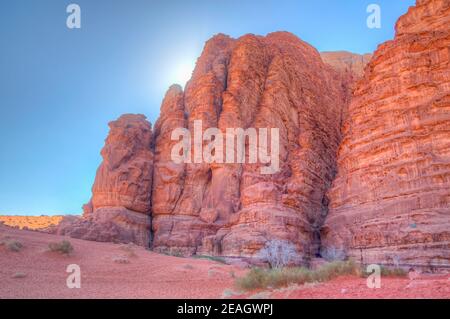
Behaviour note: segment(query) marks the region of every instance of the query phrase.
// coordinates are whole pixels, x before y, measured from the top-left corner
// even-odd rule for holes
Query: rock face
[[[176,85],[169,88],[161,107],[161,113],[152,134],[151,126],[142,115],[125,115],[110,124],[111,130],[102,151],[103,161],[97,172],[92,199],[84,208],[83,219],[63,220],[57,232],[80,238],[103,241],[130,242],[152,247],[156,251],[188,255],[201,254],[235,257],[261,257],[260,251],[269,240],[284,240],[296,246],[296,263],[315,261],[314,256],[338,257],[344,253],[363,263],[380,263],[429,266],[449,266],[450,256],[450,28],[450,2],[446,0],[418,0],[417,5],[397,22],[395,39],[380,46],[373,57],[342,52],[326,52],[322,54],[290,33],[276,32],[263,37],[249,34],[237,39],[219,34],[208,41],[185,90]],[[236,154],[241,154],[237,135],[245,141],[243,158],[240,162]],[[175,160],[184,154],[188,161]],[[254,149],[258,160],[249,153]],[[260,133],[268,128],[268,136]]]
[[[152,140],[152,131],[150,123],[146,120],[144,115],[138,115],[129,114],[121,116],[117,121],[109,123],[110,131],[101,153],[103,158],[103,162],[98,169],[92,191],[93,194],[91,202],[93,211],[103,207],[122,207],[137,212],[145,214],[149,214],[151,209],[151,190],[153,170],[153,153],[151,148]]]
[[[153,170],[152,131],[150,124],[143,115],[135,115],[129,114],[121,116],[117,121],[109,123],[110,131],[102,151],[103,162],[98,169],[92,191],[92,200],[83,207],[84,217],[78,221],[62,222],[57,231],[58,233],[89,240],[119,242],[133,242],[140,245],[148,246],[150,242],[150,231],[151,193]]]
[[[345,51],[335,51],[333,52],[321,52],[321,56],[324,62],[332,66],[336,70],[340,72],[353,74],[357,78],[361,78],[364,74],[364,69],[372,57],[372,54],[368,54],[360,55]]]
[[[153,248],[158,251],[175,251],[185,254],[205,254],[238,257],[256,256],[268,240],[280,238],[296,244],[299,259],[307,257],[317,249],[318,230],[327,212],[327,199],[325,194],[335,174],[335,158],[340,139],[340,126],[349,95],[349,84],[346,78],[324,63],[316,50],[293,35],[285,32],[276,32],[263,37],[248,34],[236,40],[224,35],[217,35],[208,41],[184,92],[177,85],[170,88],[162,104],[161,115],[155,126],[155,153],[152,220],[154,240]],[[195,121],[202,120],[202,133],[209,128],[217,128],[225,134],[227,128],[279,128],[279,170],[274,174],[263,174],[261,170],[265,165],[261,163],[189,163],[175,164],[170,158],[172,146],[179,141],[171,141],[171,132],[177,128],[185,128],[194,136]]]
[[[450,266],[450,55],[450,0],[418,0],[416,6],[411,8],[397,23],[395,39],[379,46],[367,68],[364,77],[357,85],[343,129],[344,136],[338,154],[338,175],[329,194],[330,202],[330,212],[322,232],[322,242],[325,249],[335,247],[346,250],[348,255],[363,263],[379,263],[430,266]]]

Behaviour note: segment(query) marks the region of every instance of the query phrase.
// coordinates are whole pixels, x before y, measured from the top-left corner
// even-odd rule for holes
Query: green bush
[[[243,277],[237,279],[237,286],[243,289],[248,290],[263,288],[275,288],[284,287],[293,284],[302,284],[310,282],[320,282],[327,281],[342,275],[347,275],[351,274],[356,275],[360,275],[360,270],[354,262],[350,261],[334,261],[336,262],[327,263],[316,270],[312,270],[302,267],[283,268],[275,269],[269,269],[253,268]]]
[[[237,279],[236,283],[239,288],[246,290],[286,287],[293,284],[297,284],[301,285],[306,283],[319,282],[325,282],[343,275],[352,275],[366,277],[371,274],[366,272],[363,268],[357,265],[351,260],[347,261],[336,261],[327,263],[315,270],[311,270],[303,267],[298,267],[271,269],[253,268],[243,277]],[[403,277],[408,274],[403,269],[397,268],[391,268],[381,267],[381,276],[390,277]]]
[[[407,276],[407,272],[403,269],[399,268],[393,268],[381,267],[381,276],[390,277],[405,277]]]
[[[160,249],[155,252],[158,252],[165,255],[170,256],[182,258],[186,257],[185,256],[182,250],[177,248],[171,248],[173,249],[165,248],[164,249]]]
[[[205,259],[221,263],[226,264],[226,262],[224,258],[215,256],[199,255],[194,255],[193,258],[201,259]]]
[[[325,264],[315,271],[313,272],[315,281],[321,282],[330,280],[339,276],[344,275],[360,275],[361,271],[359,267],[351,260],[347,261],[336,261]]]
[[[50,242],[48,246],[50,251],[68,255],[69,254],[74,250],[73,246],[72,245],[69,241],[65,240],[62,240],[64,241],[51,243]]]

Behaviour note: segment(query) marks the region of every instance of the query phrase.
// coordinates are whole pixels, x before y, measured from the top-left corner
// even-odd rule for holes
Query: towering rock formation
[[[122,116],[117,120],[109,123],[110,131],[102,151],[103,162],[98,169],[92,191],[92,200],[84,207],[84,215],[82,219],[74,221],[73,218],[59,225],[58,233],[89,240],[115,242],[133,242],[140,245],[148,246],[150,242],[150,231],[151,193],[153,170],[152,134],[151,126],[143,115],[136,115],[128,114]]]
[[[61,223],[57,232],[79,238],[102,241],[131,242],[152,247],[155,251],[189,254],[208,254],[238,257],[255,257],[269,239],[282,239],[296,244],[298,262],[318,251],[319,229],[326,215],[328,201],[325,195],[336,172],[336,151],[341,139],[340,130],[343,115],[350,98],[350,81],[347,75],[323,63],[318,51],[288,32],[276,32],[263,37],[248,34],[236,40],[224,35],[217,35],[207,42],[185,91],[176,84],[168,90],[161,107],[161,113],[152,135],[151,127],[143,115],[125,115],[110,124],[111,129],[102,152],[103,162],[99,168],[92,191],[92,199],[84,208],[85,213],[81,221],[71,219]],[[201,146],[206,150],[214,137],[207,135],[211,128],[217,128],[222,135],[223,148],[214,148],[214,158],[222,154],[224,161],[209,161],[196,153],[195,135],[202,132]],[[191,163],[176,162],[172,154],[179,141],[171,135],[179,129],[191,136]],[[253,130],[257,134],[256,147],[258,161],[251,162],[252,139],[247,134]],[[245,141],[243,162],[238,160],[240,133]],[[262,155],[274,155],[269,163],[260,160]],[[264,136],[259,129],[268,129],[268,136]],[[152,221],[152,236],[150,236],[150,214]],[[278,129],[278,136],[274,135],[272,128]],[[274,150],[279,146],[279,154]]]
[[[151,125],[140,115],[125,115],[110,124],[111,130],[102,153],[104,160],[97,173],[91,202],[85,206],[84,218],[58,227],[60,233],[91,240],[129,242],[152,247],[155,251],[240,257],[256,257],[267,242],[274,239],[289,241],[296,246],[298,263],[318,253],[321,245],[323,254],[344,250],[350,256],[364,263],[393,263],[441,266],[448,266],[450,259],[450,72],[450,0],[418,0],[417,5],[397,22],[395,39],[380,46],[368,65],[369,54],[362,56],[343,52],[319,54],[315,49],[288,32],[277,32],[265,36],[246,35],[236,40],[219,34],[208,41],[185,90],[175,84],[168,90],[161,107],[161,113],[152,135]],[[244,161],[238,161],[239,148],[237,135],[246,140]],[[256,140],[258,161],[254,162],[249,152]],[[209,152],[212,158],[205,158],[200,148]],[[174,160],[184,154],[190,161]],[[180,135],[187,141],[181,149]],[[249,136],[252,131],[258,136],[255,140]],[[268,137],[260,132],[269,128]],[[224,161],[211,161],[222,156]]]
[[[265,37],[246,35],[236,40],[224,35],[218,35],[208,41],[184,93],[179,86],[170,87],[161,109],[161,115],[155,126],[155,166],[153,190],[153,248],[158,251],[176,251],[187,254],[200,253],[230,256],[255,256],[269,239],[287,239],[296,245],[299,258],[309,255],[317,241],[318,230],[326,213],[328,201],[325,194],[335,174],[335,156],[340,140],[340,129],[342,114],[349,97],[349,86],[344,76],[323,63],[317,50],[287,32],[276,32]],[[280,170],[274,174],[263,174],[261,170],[265,165],[261,163],[249,164],[247,150],[245,163],[199,163],[175,164],[170,157],[172,146],[179,141],[171,141],[171,132],[177,128],[185,128],[194,136],[195,120],[202,122],[202,133],[209,128],[217,128],[224,133],[231,128],[279,128]]]
[[[357,85],[343,130],[344,136],[338,155],[338,175],[329,194],[331,203],[330,212],[322,232],[323,249],[334,247],[346,250],[349,256],[365,263],[394,263],[429,266],[450,266],[450,35],[450,0],[418,0],[416,6],[411,8],[397,23],[395,39],[379,46],[367,68],[364,77]]]
[[[149,214],[151,207],[151,194],[153,159],[153,154],[151,150],[152,136],[152,131],[150,123],[146,121],[145,116],[141,115],[128,114],[122,116],[116,121],[109,123],[110,131],[101,153],[103,158],[103,162],[99,167],[92,190],[92,207],[94,211],[100,208],[107,207],[123,207],[136,212],[145,214]]]

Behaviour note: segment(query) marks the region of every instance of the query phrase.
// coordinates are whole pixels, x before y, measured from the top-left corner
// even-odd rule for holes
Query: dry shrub
[[[126,257],[120,256],[116,256],[118,257],[114,257],[113,260],[114,263],[123,264],[129,264],[130,262],[128,258]]]
[[[50,251],[55,252],[61,253],[62,254],[69,255],[74,249],[71,243],[67,240],[64,240],[60,242],[53,242],[48,245]]]
[[[347,275],[351,274],[355,275],[359,275],[360,271],[358,266],[351,261],[334,261],[336,262],[327,263],[316,270],[312,270],[302,267],[301,267],[266,269],[256,268],[250,270],[244,277],[237,279],[237,286],[243,289],[248,290],[263,288],[273,288],[286,287],[293,284],[303,284],[313,282],[322,282],[327,281],[342,275]]]
[[[18,252],[23,248],[23,244],[20,241],[12,239],[9,237],[5,237],[0,241],[0,245],[4,245],[8,250],[14,252]]]
[[[295,245],[288,241],[278,240],[272,240],[267,242],[265,246],[260,252],[260,256],[266,261],[270,264],[271,268],[280,268],[284,267],[288,265],[296,259],[297,255],[297,251]]]
[[[224,258],[216,256],[200,255],[194,255],[193,258],[200,259],[205,259],[217,262],[219,263],[226,264],[226,262]]]
[[[127,253],[128,257],[137,257],[137,255],[134,250],[135,246],[134,244],[130,243],[128,244],[124,244],[120,245],[120,249]]]

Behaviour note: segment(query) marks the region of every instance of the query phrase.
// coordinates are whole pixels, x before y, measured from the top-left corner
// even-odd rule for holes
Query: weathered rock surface
[[[150,124],[143,115],[125,114],[116,121],[109,123],[110,131],[102,151],[103,162],[98,169],[92,191],[92,198],[90,202],[83,206],[84,214],[82,219],[74,221],[64,222],[57,228],[57,233],[90,240],[118,242],[133,242],[141,245],[148,246],[150,242],[151,223],[150,219],[151,205],[151,192],[153,172],[152,130]]]
[[[67,235],[76,238],[87,240],[102,242],[129,243],[135,243],[142,246],[148,247],[150,242],[151,220],[149,215],[144,214],[129,210],[123,207],[103,207],[96,210],[88,217],[75,217],[71,216],[63,219],[56,229],[49,229],[49,232],[61,235]]]
[[[152,131],[150,123],[146,121],[145,116],[141,115],[128,114],[122,116],[116,121],[109,123],[110,131],[101,153],[103,158],[103,162],[98,169],[92,191],[93,195],[91,201],[93,210],[103,207],[123,207],[133,211],[148,214],[151,209],[151,190],[153,170],[153,153],[151,148],[152,138]]]
[[[155,126],[155,168],[153,190],[153,209],[152,222],[154,235],[153,248],[158,251],[175,251],[186,254],[200,253],[237,257],[256,256],[267,241],[273,239],[283,239],[296,243],[299,259],[316,249],[318,229],[326,213],[328,203],[325,194],[335,174],[335,156],[340,140],[340,128],[343,112],[349,97],[349,84],[346,78],[324,63],[316,50],[293,35],[285,32],[277,32],[264,37],[248,35],[235,39],[220,34],[208,41],[184,93],[179,86],[170,87],[161,109],[161,115]],[[202,120],[202,131],[216,126],[225,134],[227,128],[279,128],[280,142],[280,170],[275,174],[262,174],[260,169],[264,164],[237,163],[233,164],[203,163],[174,164],[170,158],[171,147],[175,144],[170,139],[171,132],[178,127],[186,128],[193,134],[195,120]]]
[[[395,39],[379,46],[367,68],[364,77],[357,85],[343,129],[344,137],[338,154],[338,175],[329,194],[330,202],[330,212],[322,232],[322,242],[325,248],[336,247],[345,249],[350,256],[365,263],[379,263],[445,266],[450,266],[450,29],[450,0],[418,0],[416,6],[411,8],[397,23]]]
[[[320,52],[321,56],[324,62],[332,66],[336,70],[340,72],[353,74],[357,78],[361,78],[364,74],[364,69],[372,57],[372,54],[365,54],[361,55],[345,51],[334,51],[332,52]]]

